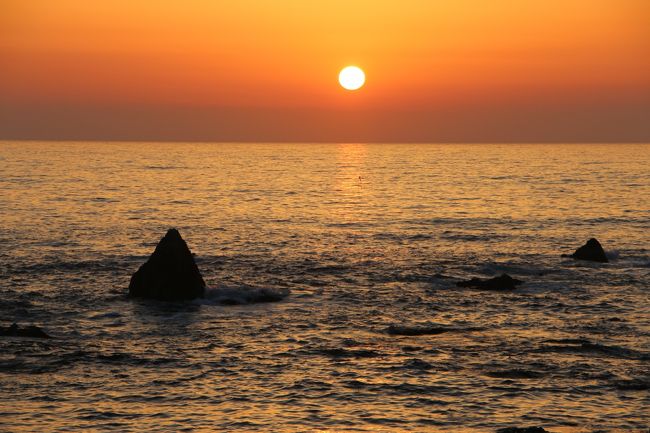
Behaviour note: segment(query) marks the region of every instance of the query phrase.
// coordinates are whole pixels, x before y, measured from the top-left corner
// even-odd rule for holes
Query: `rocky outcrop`
[[[598,240],[594,238],[592,238],[587,241],[587,243],[576,250],[573,254],[569,255],[564,254],[562,257],[571,257],[575,259],[580,260],[599,262],[606,263],[609,261],[605,254],[604,250]]]
[[[190,251],[186,243],[176,229],[170,229],[157,245],[153,253],[146,262],[133,274],[129,286],[129,296],[169,301],[178,301],[189,300],[204,296],[205,290],[205,283]]]
[[[38,338],[43,338],[47,339],[51,337],[40,328],[36,326],[28,326],[21,329],[15,322],[11,326],[4,328],[0,328],[0,336],[9,337],[15,337]]]
[[[515,279],[504,273],[500,276],[489,279],[472,278],[471,280],[457,282],[456,285],[459,287],[484,290],[499,291],[515,290],[517,285],[524,283],[522,281]]]

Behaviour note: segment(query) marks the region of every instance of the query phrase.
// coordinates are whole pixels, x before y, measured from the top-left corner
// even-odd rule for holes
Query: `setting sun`
[[[339,74],[339,82],[341,86],[347,90],[356,90],[360,88],[364,85],[365,81],[365,74],[363,70],[358,67],[354,66],[348,66],[341,70]]]

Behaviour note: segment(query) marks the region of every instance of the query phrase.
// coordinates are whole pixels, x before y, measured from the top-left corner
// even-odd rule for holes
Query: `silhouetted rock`
[[[573,254],[569,255],[563,254],[562,257],[571,257],[578,260],[582,260],[600,262],[607,263],[608,259],[605,254],[604,250],[598,240],[594,238],[592,238],[587,241],[587,243],[576,250]]]
[[[497,430],[497,433],[551,433],[546,430],[540,427],[509,427],[507,428],[502,428]]]
[[[188,246],[176,229],[170,229],[157,245],[153,253],[146,262],[132,276],[129,287],[129,296],[140,297],[168,301],[190,300],[199,297],[203,297],[205,292],[205,284]]]
[[[516,289],[516,286],[522,284],[522,281],[515,279],[504,273],[500,276],[489,279],[485,279],[473,278],[467,281],[461,281],[456,283],[457,287],[462,287],[476,289],[499,291],[502,290],[512,290]]]
[[[6,328],[0,328],[0,336],[13,337],[41,338],[52,338],[47,334],[40,328],[36,326],[28,326],[24,328],[20,328],[15,322],[12,325]]]

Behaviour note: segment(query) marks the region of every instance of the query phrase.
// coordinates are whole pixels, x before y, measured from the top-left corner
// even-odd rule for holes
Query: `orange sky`
[[[307,141],[650,141],[650,1],[642,0],[195,0],[0,0],[0,138]],[[340,88],[336,80],[340,67],[355,63],[367,72],[367,85],[353,94]]]

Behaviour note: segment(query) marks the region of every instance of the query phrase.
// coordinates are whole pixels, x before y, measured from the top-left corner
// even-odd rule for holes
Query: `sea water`
[[[507,426],[541,426],[551,431],[640,431],[648,428],[650,397],[650,144],[273,144],[52,142],[0,142],[0,325],[38,325],[53,339],[0,338],[0,431],[100,431],[383,432],[490,431]],[[176,227],[187,242],[208,285],[206,298],[178,305],[127,298],[129,280],[170,227]],[[525,282],[513,292],[486,292],[455,287],[459,279],[496,277],[504,272]],[[561,258],[597,236],[611,261],[603,264]],[[390,326],[439,328],[436,335],[394,335]]]

